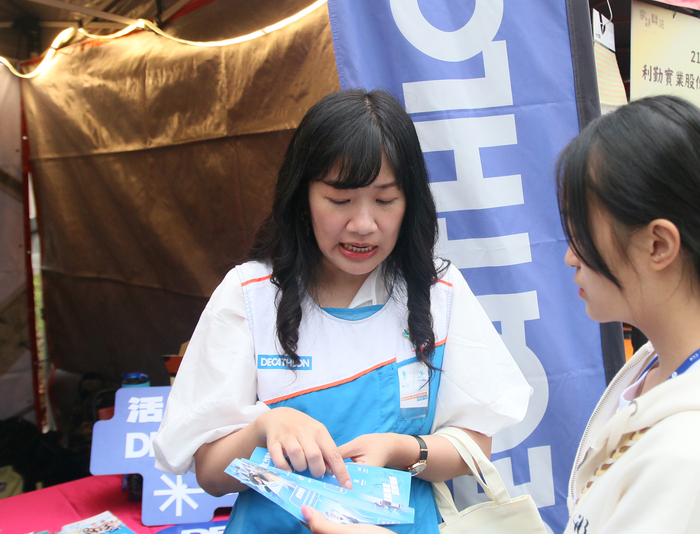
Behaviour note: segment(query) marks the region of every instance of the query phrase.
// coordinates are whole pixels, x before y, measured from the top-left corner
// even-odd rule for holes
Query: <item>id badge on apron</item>
[[[429,380],[430,377],[428,367],[417,359],[414,352],[397,353],[397,363],[399,379],[400,393],[400,419],[413,419],[427,417],[429,406],[430,387]]]

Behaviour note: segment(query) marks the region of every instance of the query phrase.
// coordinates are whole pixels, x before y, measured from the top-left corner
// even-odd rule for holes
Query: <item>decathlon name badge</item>
[[[427,367],[415,357],[415,353],[413,351],[397,354],[397,360],[400,388],[400,409],[404,418],[414,418],[426,416],[428,412],[429,400],[429,372]]]

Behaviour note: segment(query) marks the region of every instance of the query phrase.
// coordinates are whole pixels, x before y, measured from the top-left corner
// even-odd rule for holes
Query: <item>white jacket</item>
[[[621,393],[633,383],[655,354],[653,347],[649,342],[632,357],[611,382],[593,413],[582,438],[571,475],[568,500],[570,519],[564,534],[651,534],[700,533],[700,366],[695,366],[676,378],[664,382],[633,401],[629,406],[615,414]],[[632,443],[599,477],[594,475],[619,447]],[[646,428],[650,428],[635,441],[629,442],[629,437]],[[583,490],[592,479],[589,489]]]

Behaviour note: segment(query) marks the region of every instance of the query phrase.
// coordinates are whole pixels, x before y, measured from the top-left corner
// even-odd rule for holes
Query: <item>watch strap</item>
[[[413,435],[412,438],[413,437],[418,441],[420,448],[420,453],[419,462],[423,462],[427,461],[428,454],[428,450],[427,445],[423,439],[423,438],[417,435]]]
[[[411,474],[413,476],[417,475],[425,469],[427,464],[428,452],[427,444],[425,442],[421,437],[416,435],[411,435],[418,441],[420,448],[420,453],[419,460],[407,469]]]

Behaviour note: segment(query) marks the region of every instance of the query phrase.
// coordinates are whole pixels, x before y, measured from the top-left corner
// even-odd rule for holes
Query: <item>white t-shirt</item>
[[[154,443],[157,468],[174,473],[184,473],[193,466],[193,455],[202,444],[212,442],[249,424],[269,408],[256,397],[256,365],[253,339],[248,323],[240,279],[233,269],[215,290],[202,315],[190,341],[170,394],[161,426]],[[460,273],[454,266],[450,266],[453,289],[449,329],[437,398],[433,430],[446,426],[458,426],[491,435],[524,419],[532,391],[490,320]],[[377,268],[367,279],[349,307],[385,304],[388,297]]]

